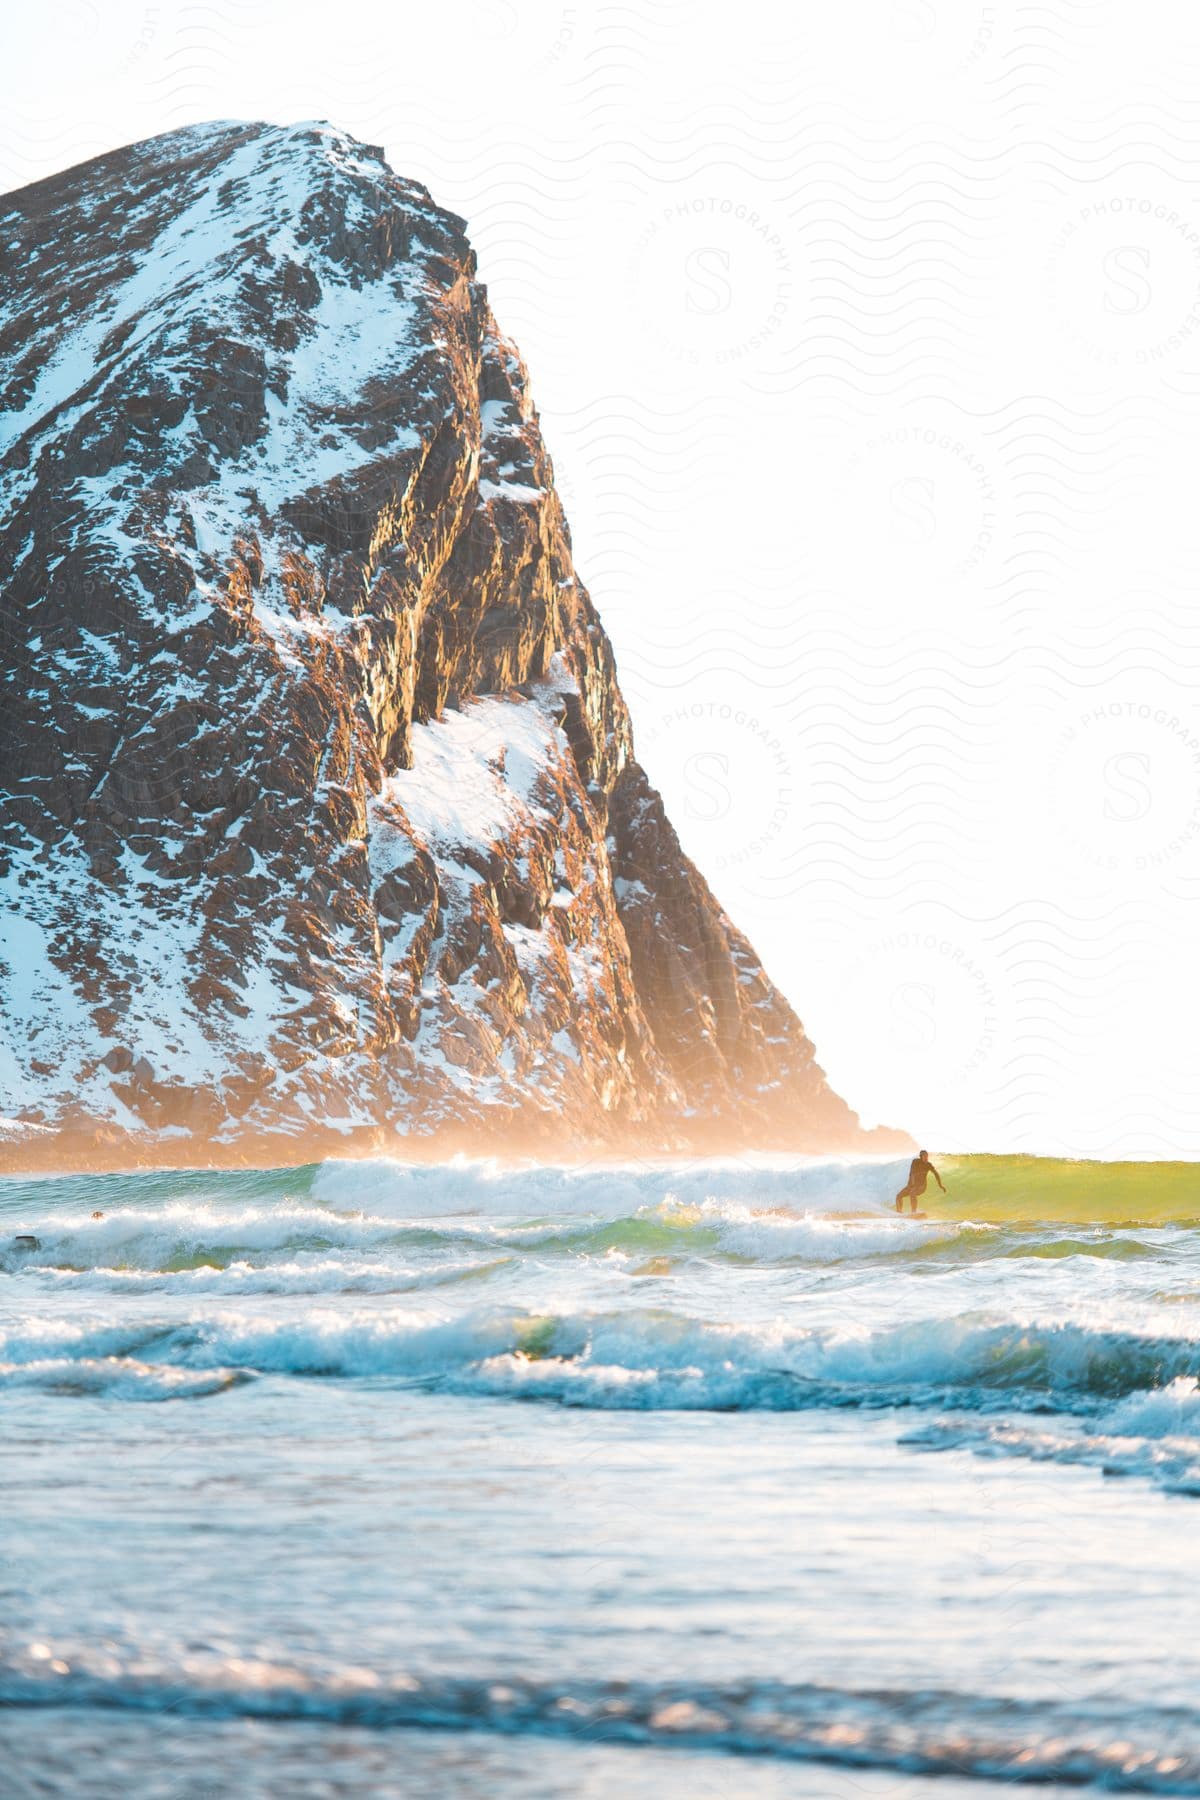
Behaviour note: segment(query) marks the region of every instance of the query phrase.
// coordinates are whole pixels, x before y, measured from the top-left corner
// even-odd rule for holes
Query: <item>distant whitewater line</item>
[[[168,1168],[56,1175],[56,1192],[67,1194],[73,1182],[91,1206],[117,1206],[123,1194],[136,1195],[140,1205],[160,1194],[174,1199],[218,1193],[223,1201],[311,1198],[321,1204],[397,1214],[471,1210],[511,1213],[593,1212],[611,1217],[672,1198],[686,1205],[714,1201],[744,1201],[760,1212],[775,1206],[797,1213],[888,1211],[907,1177],[908,1157],[891,1154],[829,1156],[749,1152],[719,1157],[646,1156],[565,1162],[457,1155],[446,1159],[417,1161],[386,1157],[340,1158],[276,1168]],[[1022,1155],[938,1155],[933,1153],[949,1190],[944,1196],[932,1185],[920,1204],[932,1219],[984,1222],[1160,1223],[1200,1221],[1200,1164],[1188,1162],[1108,1162]],[[0,1220],[32,1202],[52,1171],[0,1178]]]
[[[322,1205],[359,1208],[399,1215],[481,1210],[508,1213],[600,1212],[608,1215],[661,1201],[668,1193],[685,1202],[752,1198],[756,1207],[771,1204],[823,1211],[889,1205],[908,1168],[908,1160],[893,1155],[830,1157],[748,1152],[719,1158],[649,1157],[566,1162],[458,1156],[439,1161],[385,1158],[339,1159],[262,1169],[163,1168],[91,1173],[0,1177],[0,1218],[46,1191],[50,1179],[57,1197],[76,1191],[90,1208],[116,1206],[124,1195],[143,1204],[158,1197],[272,1201],[309,1197]]]

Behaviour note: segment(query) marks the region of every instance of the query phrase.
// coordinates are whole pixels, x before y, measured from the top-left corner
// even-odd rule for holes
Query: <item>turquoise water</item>
[[[1185,1222],[1095,1223],[1081,1217],[899,1220],[889,1208],[900,1165],[760,1160],[576,1170],[333,1164],[290,1172],[79,1177],[0,1182],[0,1390],[6,1459],[0,1658],[0,1792],[99,1795],[623,1794],[988,1796],[1017,1778],[1036,1790],[1200,1793],[1200,1655],[1193,1638],[1200,1486],[1200,1232]]]

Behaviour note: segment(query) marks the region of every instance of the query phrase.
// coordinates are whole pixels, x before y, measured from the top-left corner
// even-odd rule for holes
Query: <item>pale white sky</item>
[[[1182,4],[893,0],[565,5],[558,0],[462,0],[455,6],[243,0],[149,6],[126,0],[47,0],[0,24],[0,186],[13,187],[115,145],[202,118],[329,119],[373,143],[468,219],[499,318],[526,356],[575,535],[578,565],[614,638],[642,754],[690,851],[802,1014],[833,1082],[868,1119],[904,1124],[932,1146],[1200,1156],[1200,687],[1200,506],[1200,14]]]

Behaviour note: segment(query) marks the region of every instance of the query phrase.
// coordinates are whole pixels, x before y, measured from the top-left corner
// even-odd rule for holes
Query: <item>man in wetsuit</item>
[[[917,1158],[912,1161],[907,1184],[895,1198],[895,1209],[902,1213],[905,1197],[911,1200],[911,1211],[915,1213],[918,1209],[918,1201],[924,1195],[929,1174],[932,1174],[942,1192],[946,1191],[937,1170],[930,1161],[928,1151],[921,1149]]]

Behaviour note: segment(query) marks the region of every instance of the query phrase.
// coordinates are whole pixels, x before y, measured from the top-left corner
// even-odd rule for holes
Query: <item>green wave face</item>
[[[949,1191],[943,1196],[932,1182],[923,1202],[931,1218],[970,1219],[991,1223],[1044,1222],[1151,1225],[1200,1221],[1200,1164],[1180,1162],[1099,1162],[1025,1156],[976,1155],[934,1158]]]

